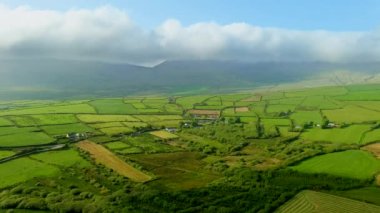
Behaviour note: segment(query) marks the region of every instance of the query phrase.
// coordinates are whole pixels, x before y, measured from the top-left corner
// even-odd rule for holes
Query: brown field
[[[255,95],[241,100],[243,102],[256,102],[261,100],[261,96],[259,95]]]
[[[95,161],[100,163],[122,175],[129,178],[134,181],[139,182],[145,182],[151,180],[151,177],[131,166],[119,158],[110,151],[104,147],[93,142],[89,141],[82,141],[77,144],[79,148],[89,153],[95,160]]]
[[[249,112],[249,108],[247,107],[237,107],[236,109],[235,107],[235,112]]]
[[[371,144],[363,147],[362,149],[370,152],[374,155],[379,159],[380,159],[380,143],[374,143],[376,144]]]

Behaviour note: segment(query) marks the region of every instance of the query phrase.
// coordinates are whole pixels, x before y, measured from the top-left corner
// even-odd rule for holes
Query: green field
[[[7,158],[5,157],[9,157],[15,154],[14,152],[10,151],[0,151],[0,159]]]
[[[320,112],[318,111],[298,111],[292,114],[291,114],[290,118],[298,125],[303,125],[303,124],[312,122],[315,124],[322,124],[322,117]]]
[[[323,110],[322,113],[331,121],[341,123],[359,123],[371,121],[376,121],[380,120],[380,112],[375,111],[366,109],[361,107],[350,105],[348,105],[342,109],[330,110]]]
[[[298,194],[292,199],[275,211],[275,212],[280,213],[293,213],[316,212],[325,213],[348,212],[380,212],[380,206],[365,203],[354,200],[328,194],[319,192],[311,191],[303,191]]]
[[[57,167],[26,158],[21,158],[6,163],[0,164],[0,179],[3,181],[0,181],[0,188],[9,186],[26,181],[27,180],[37,177],[46,177],[53,176],[59,173],[59,169]]]
[[[104,99],[102,100],[95,100],[90,102],[90,105],[93,106],[98,114],[138,114],[138,110],[137,109],[132,106],[134,105],[124,103],[122,99]]]
[[[113,142],[105,144],[106,147],[112,150],[116,150],[129,148],[131,146],[127,144],[119,141],[117,142]]]
[[[7,118],[0,117],[0,126],[12,126],[13,124],[10,120],[6,119]]]
[[[376,173],[380,172],[380,161],[375,158],[370,154],[364,151],[354,150],[349,150],[351,151],[346,151],[328,154],[323,155],[319,156],[303,161],[299,164],[290,168],[297,171],[309,173],[322,173],[345,177],[363,179],[369,179],[373,178]]]
[[[18,146],[37,145],[46,144],[54,142],[55,140],[51,137],[42,132],[21,132],[16,134],[6,135],[0,136],[0,147],[13,147]]]
[[[74,166],[74,165],[78,167],[89,167],[90,163],[82,158],[83,157],[79,156],[78,152],[72,149],[68,149],[70,150],[55,151],[47,152],[39,154],[33,155],[30,158],[35,159],[45,163],[48,164],[59,166],[67,167]]]
[[[8,110],[0,111],[0,115],[21,115],[40,114],[47,114],[64,113],[68,114],[73,113],[94,113],[96,112],[93,107],[92,107],[87,104],[72,104],[68,105],[58,105],[54,106],[38,107],[34,108],[22,109]]]
[[[321,129],[319,128],[310,129],[305,132],[301,134],[301,138],[306,140],[315,141],[323,141],[335,143],[350,144],[357,144],[361,143],[361,138],[363,134],[371,128],[371,125],[351,125],[351,126],[344,128]]]
[[[57,125],[41,126],[41,129],[45,131],[47,134],[52,135],[66,135],[67,133],[76,132],[81,132],[79,133],[86,132],[94,132],[94,130],[86,125],[81,123],[77,123],[75,124],[71,124]]]

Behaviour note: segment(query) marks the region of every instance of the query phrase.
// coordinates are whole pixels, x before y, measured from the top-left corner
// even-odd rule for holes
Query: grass
[[[370,129],[371,125],[351,125],[351,126],[344,128],[323,129],[317,128],[309,129],[305,132],[301,134],[301,138],[306,140],[315,141],[325,141],[334,143],[351,144],[357,144],[361,143],[361,138],[364,133]]]
[[[34,127],[26,127],[22,128],[14,127],[0,127],[0,136],[14,134],[18,134],[28,132],[32,132],[39,131],[39,129]]]
[[[324,109],[336,109],[340,107],[340,106],[326,98],[325,96],[309,96],[311,97],[306,97],[304,101],[300,104],[300,108],[305,109],[311,110]]]
[[[42,107],[38,107],[25,109],[18,109],[12,110],[0,111],[0,116],[3,115],[22,115],[41,114],[56,114],[56,113],[60,114],[91,113],[96,113],[96,112],[93,107],[92,107],[87,104],[72,104],[70,105],[55,105]]]
[[[125,149],[131,147],[131,146],[125,143],[118,141],[116,142],[106,143],[105,146],[110,149],[112,150]]]
[[[14,160],[1,164],[0,165],[0,188],[2,188],[17,184],[31,179],[37,177],[49,177],[54,176],[59,173],[59,169],[57,167],[43,163],[27,158],[21,158]]]
[[[153,122],[157,121],[172,120],[181,120],[183,119],[182,116],[176,115],[136,115],[135,117],[144,122]]]
[[[122,99],[98,99],[100,100],[95,100],[90,102],[91,105],[96,109],[97,113],[102,114],[138,114],[139,112],[135,107],[134,109],[133,105],[124,103]]]
[[[81,167],[87,167],[91,166],[91,164],[80,156],[78,152],[72,149],[68,149],[70,150],[54,151],[46,152],[30,156],[32,157],[30,158],[36,159],[45,163],[64,167],[76,166]]]
[[[380,100],[380,94],[378,90],[373,90],[367,91],[363,90],[365,91],[351,91],[347,94],[342,96],[336,97],[337,99],[342,100],[346,100],[363,101],[367,101]]]
[[[376,142],[380,141],[380,129],[374,129],[374,130],[367,132],[366,132],[364,137],[362,141],[362,144],[368,144],[366,143]]]
[[[0,159],[2,159],[8,157],[9,157],[15,154],[13,151],[0,151]]]
[[[39,145],[46,144],[54,142],[54,139],[42,132],[24,132],[20,133],[0,136],[0,147],[26,146],[31,145]]]
[[[77,123],[75,124],[71,124],[57,125],[41,126],[41,130],[42,128],[47,134],[52,135],[64,135],[71,132],[94,132],[94,130],[86,125],[81,123]]]
[[[266,111],[268,113],[276,113],[283,112],[294,111],[296,106],[297,105],[287,105],[283,104],[275,105],[270,104],[267,108]]]
[[[145,182],[151,180],[151,177],[138,170],[119,158],[111,152],[102,146],[92,142],[88,141],[83,141],[79,143],[78,142],[77,146],[85,151],[90,153],[91,155],[95,160],[95,161],[104,165],[107,167],[112,169],[121,175],[125,176],[134,181],[139,182]]]
[[[288,97],[300,97],[319,96],[333,96],[344,95],[347,93],[347,89],[343,87],[319,87],[317,88],[305,89],[297,91],[290,91],[285,93],[285,96]]]
[[[195,96],[181,97],[176,100],[176,103],[182,106],[183,108],[188,109],[192,109],[195,103],[196,104],[201,103],[210,97],[211,96],[201,95],[199,96]]]
[[[201,187],[206,185],[217,178],[217,176],[208,172],[202,171],[206,163],[202,161],[202,157],[199,153],[193,152],[177,152],[173,153],[162,153],[146,155],[147,154],[139,154],[131,156],[132,159],[136,161],[140,164],[147,168],[160,178],[151,184],[157,183],[155,184],[161,185],[163,184],[168,187],[176,190],[181,189],[189,189],[197,187]]]
[[[324,193],[306,190],[299,193],[292,199],[280,207],[274,212],[281,213],[292,213],[315,212],[331,213],[340,212],[380,212],[380,207],[375,205],[369,204],[362,202],[333,195]]]
[[[345,102],[348,103],[348,104],[357,106],[367,109],[377,111],[380,109],[380,101],[349,101]]]
[[[78,119],[86,123],[90,123],[109,122],[134,122],[139,121],[139,120],[132,116],[128,115],[102,115],[84,114],[79,114],[81,115],[77,115]]]
[[[380,161],[376,159],[370,154],[364,151],[356,150],[347,151],[332,153],[314,157],[310,159],[303,161],[299,164],[295,166],[290,167],[291,169],[296,170],[300,172],[311,173],[323,173],[338,176],[360,179],[369,179],[373,178],[376,173],[380,171]]]
[[[358,106],[348,105],[342,109],[330,110],[323,110],[322,113],[331,121],[341,123],[345,122],[346,123],[358,123],[372,121],[376,121],[380,120],[380,112],[378,112],[359,107]]]
[[[8,116],[8,119],[14,122],[17,126],[21,127],[36,126],[36,124],[34,120],[34,119],[29,116]]]
[[[121,127],[124,125],[120,122],[109,122],[105,123],[101,123],[87,124],[91,127],[97,129],[103,128],[114,127]]]
[[[345,191],[341,191],[333,192],[331,193],[337,194],[337,195],[353,199],[358,200],[363,202],[367,202],[375,204],[380,206],[380,188],[378,187],[363,187],[365,188],[354,189]]]
[[[51,125],[64,124],[77,123],[78,121],[74,115],[72,114],[46,114],[42,115],[32,115],[30,116],[34,121],[35,124],[40,125]]]
[[[178,136],[169,132],[163,130],[161,131],[156,131],[150,132],[150,134],[160,138],[163,139],[173,139],[178,138]]]
[[[168,127],[177,128],[180,126],[180,122],[183,120],[163,120],[165,121],[160,121],[150,122],[151,125],[158,128],[164,127]]]
[[[1,117],[0,118],[0,127],[5,126],[13,126],[14,124],[9,120],[5,118]]]
[[[290,118],[298,125],[302,125],[306,123],[312,122],[315,124],[322,124],[322,117],[319,111],[296,111],[296,112],[291,114]]]
[[[109,135],[126,134],[131,133],[135,130],[131,129],[133,128],[122,126],[118,127],[113,127],[101,128],[100,131],[101,131],[108,135]]]
[[[146,153],[151,153],[170,152],[177,151],[178,149],[156,140],[153,135],[148,134],[137,137],[129,137],[123,140],[130,145],[138,148],[142,150]]]

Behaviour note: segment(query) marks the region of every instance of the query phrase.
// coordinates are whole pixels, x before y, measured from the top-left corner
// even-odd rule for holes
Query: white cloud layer
[[[241,60],[248,61],[336,61],[340,62],[353,61],[379,61],[380,55],[380,31],[362,32],[300,31],[283,29],[258,27],[243,23],[236,23],[225,25],[221,25],[214,23],[198,23],[188,26],[182,26],[178,20],[168,20],[153,30],[147,31],[133,23],[126,12],[112,7],[102,7],[95,9],[82,9],[65,11],[39,10],[26,7],[11,8],[0,5],[0,58],[48,58],[94,60],[113,62],[123,62],[139,64],[150,64],[164,60],[191,59]]]

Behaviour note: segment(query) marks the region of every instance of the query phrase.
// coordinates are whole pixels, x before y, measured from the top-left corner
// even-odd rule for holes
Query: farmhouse
[[[87,134],[85,133],[78,133],[70,132],[72,133],[68,133],[66,136],[66,138],[67,138],[71,141],[77,141],[87,139]]]
[[[220,116],[220,111],[214,110],[198,110],[194,109],[189,111],[190,116],[192,116],[194,118],[199,118],[214,119],[218,119]]]

